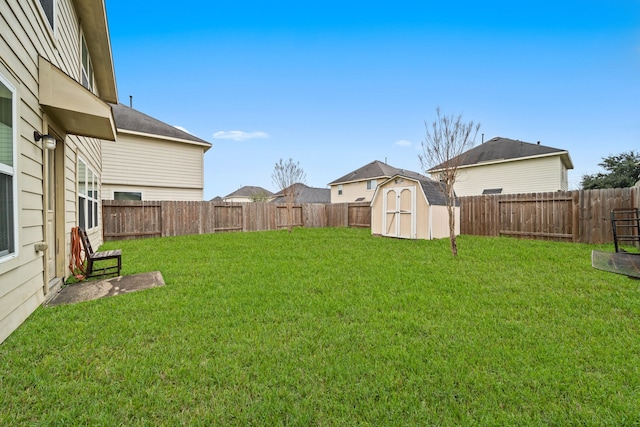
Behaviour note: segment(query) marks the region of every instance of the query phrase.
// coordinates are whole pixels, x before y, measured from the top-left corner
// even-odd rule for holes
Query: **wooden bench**
[[[78,233],[84,247],[86,257],[87,265],[85,274],[85,278],[104,276],[114,274],[120,277],[121,263],[121,250],[113,250],[97,252],[94,252],[91,245],[86,232],[83,228],[79,228]],[[117,265],[111,265],[99,268],[94,268],[94,263],[107,260],[111,260],[113,259],[117,260]]]

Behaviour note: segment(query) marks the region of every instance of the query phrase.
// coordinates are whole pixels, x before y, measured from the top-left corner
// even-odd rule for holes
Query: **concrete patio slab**
[[[126,276],[122,276],[106,279],[93,281],[76,283],[62,288],[46,305],[49,307],[86,301],[123,294],[165,285],[162,275],[158,270],[157,271]]]

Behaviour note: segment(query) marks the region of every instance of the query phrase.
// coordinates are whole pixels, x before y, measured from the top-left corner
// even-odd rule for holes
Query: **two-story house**
[[[329,183],[331,195],[330,197],[331,203],[371,202],[378,184],[396,174],[404,171],[382,162],[375,160]]]
[[[467,151],[452,161],[458,165],[458,173],[454,188],[457,196],[468,196],[486,194],[506,194],[548,192],[568,190],[568,170],[573,169],[573,164],[569,155],[568,151],[542,145],[539,142],[535,144],[500,137],[496,137]],[[438,179],[443,167],[442,163],[428,170],[433,179]]]
[[[116,139],[116,129],[110,103],[117,103],[117,93],[104,0],[23,0],[3,2],[0,6],[0,161],[0,343],[58,288],[68,273],[71,228],[76,225],[86,228],[93,243],[98,246],[102,241],[100,210],[102,159],[101,145]]]
[[[102,200],[203,200],[204,176],[204,155],[211,147],[211,143],[123,104],[113,104],[112,108],[116,127],[117,144],[102,144]]]

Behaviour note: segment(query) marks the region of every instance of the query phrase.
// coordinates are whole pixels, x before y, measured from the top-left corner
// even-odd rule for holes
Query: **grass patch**
[[[0,346],[0,424],[211,425],[629,425],[640,423],[640,282],[590,268],[590,253],[596,246],[510,239],[460,236],[458,258],[451,257],[447,240],[413,241],[371,237],[368,229],[295,229],[291,236],[287,231],[206,235],[106,243],[101,249],[123,248],[123,275],[160,269],[168,286],[80,304],[38,310]]]

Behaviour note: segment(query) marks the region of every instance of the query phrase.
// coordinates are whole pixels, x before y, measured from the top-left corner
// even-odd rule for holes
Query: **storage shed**
[[[425,239],[444,238],[449,236],[449,221],[446,203],[446,195],[441,189],[439,183],[425,176],[414,173],[401,173],[393,176],[378,185],[374,194],[371,204],[371,226],[373,235],[411,239]],[[460,232],[460,209],[458,201],[455,208],[455,230],[457,236]]]

